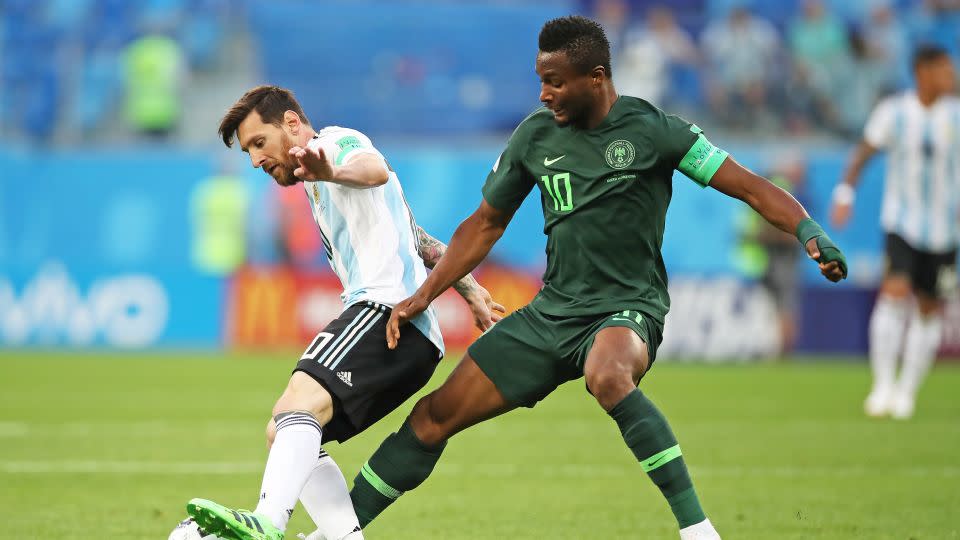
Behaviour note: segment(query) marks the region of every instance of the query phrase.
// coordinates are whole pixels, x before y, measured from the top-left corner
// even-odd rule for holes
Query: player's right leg
[[[273,438],[264,472],[258,505],[253,512],[232,509],[205,499],[192,499],[187,506],[188,513],[205,529],[224,538],[243,540],[281,540],[301,491],[321,459],[327,457],[321,446],[323,425],[330,421],[333,414],[333,400],[325,388],[308,374],[298,371],[291,376],[287,388],[274,406],[272,423],[268,429],[268,439]]]
[[[906,419],[912,417],[917,393],[923,381],[933,364],[941,341],[945,300],[953,293],[957,286],[957,250],[944,253],[921,252],[916,271],[912,277],[912,283],[917,300],[916,308],[907,330],[904,351],[903,364],[890,407],[891,416],[898,419]]]
[[[869,355],[872,378],[871,390],[864,403],[864,410],[868,416],[884,416],[888,413],[895,386],[897,363],[903,343],[912,289],[910,277],[915,261],[914,251],[900,236],[888,234],[886,240],[887,271],[880,288],[879,294],[871,315],[869,326]]]
[[[477,423],[504,413],[518,406],[532,406],[564,382],[581,376],[575,366],[557,362],[563,355],[556,347],[550,320],[528,306],[513,313],[496,324],[471,345],[468,352],[441,387],[419,401],[399,431],[390,435],[363,467],[356,478],[351,495],[360,522],[364,526],[378,515],[404,492],[416,487],[430,475],[449,437]]]
[[[323,520],[316,524],[323,531],[338,530],[334,537],[341,538],[358,528],[342,475],[320,446],[324,437],[342,441],[356,433],[355,422],[349,418],[347,409],[370,388],[365,381],[350,381],[349,373],[337,372],[332,368],[347,366],[356,361],[367,361],[383,355],[369,353],[383,349],[382,330],[376,331],[374,323],[382,320],[387,308],[372,303],[359,303],[349,307],[317,336],[304,353],[284,392],[273,407],[273,419],[268,425],[268,440],[272,440],[257,507],[253,513],[232,510],[210,501],[195,499],[188,504],[188,511],[204,528],[230,539],[281,539],[298,497],[302,497],[305,484],[311,483],[310,495],[301,499],[312,518],[323,514]],[[358,532],[351,539],[362,538],[362,533]]]
[[[356,478],[350,494],[360,523],[363,528],[404,493],[417,487],[431,474],[450,437],[472,425],[504,413],[516,407],[508,402],[490,379],[467,353],[461,360],[443,385],[418,401],[410,415],[397,432],[389,435],[362,468]]]

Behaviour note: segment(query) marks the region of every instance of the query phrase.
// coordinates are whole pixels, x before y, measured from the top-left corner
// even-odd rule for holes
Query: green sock
[[[689,475],[678,444],[665,418],[657,408],[639,389],[631,392],[608,413],[616,421],[627,444],[639,461],[643,469],[657,486],[667,500],[681,528],[701,522],[705,517]]]
[[[418,439],[406,420],[398,431],[388,436],[372,456],[363,466],[355,479],[350,495],[361,527],[365,527],[402,494],[417,487],[430,475],[444,448],[446,443],[433,447],[426,446]]]

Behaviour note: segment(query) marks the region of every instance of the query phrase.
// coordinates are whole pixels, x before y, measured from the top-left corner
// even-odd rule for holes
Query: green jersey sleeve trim
[[[680,162],[677,168],[685,175],[696,182],[702,187],[707,187],[711,179],[728,155],[728,153],[709,142],[703,134],[699,133],[697,139]]]

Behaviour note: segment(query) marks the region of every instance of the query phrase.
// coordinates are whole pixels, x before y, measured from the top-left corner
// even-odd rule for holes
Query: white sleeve
[[[388,168],[385,158],[373,145],[370,139],[362,133],[356,130],[337,127],[330,127],[322,130],[318,133],[319,136],[317,140],[329,159],[333,160],[335,165],[344,165],[356,156],[363,154],[370,154],[378,157],[383,164],[384,168]]]
[[[891,99],[886,99],[877,105],[871,114],[864,128],[864,140],[871,146],[878,149],[883,149],[889,146],[892,137],[894,114],[894,108],[895,102]]]

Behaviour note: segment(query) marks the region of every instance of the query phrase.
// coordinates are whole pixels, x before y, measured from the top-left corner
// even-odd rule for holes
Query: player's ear
[[[283,121],[284,124],[293,135],[297,135],[302,123],[300,118],[298,114],[291,110],[287,110],[284,114]]]
[[[605,68],[602,66],[596,66],[591,72],[591,83],[594,88],[599,88],[601,85],[603,80],[606,76]]]

